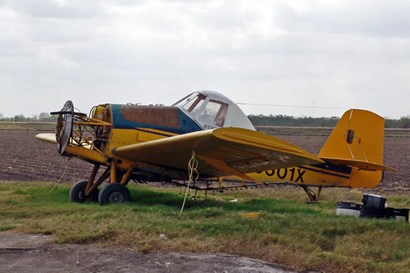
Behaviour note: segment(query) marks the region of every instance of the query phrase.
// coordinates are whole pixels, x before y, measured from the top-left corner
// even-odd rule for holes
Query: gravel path
[[[50,236],[8,233],[2,232],[0,236],[0,272],[26,273],[27,272],[50,273],[59,272],[94,273],[117,272],[125,273],[138,272],[157,273],[161,272],[178,273],[182,272],[215,273],[295,273],[278,265],[254,259],[221,253],[212,254],[184,253],[139,253],[132,250],[127,250],[116,248],[105,248],[94,245],[85,245],[69,244],[61,245],[53,243],[53,238]]]

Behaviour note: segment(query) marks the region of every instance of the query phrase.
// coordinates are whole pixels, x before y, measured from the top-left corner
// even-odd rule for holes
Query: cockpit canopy
[[[219,127],[237,127],[255,130],[255,128],[240,108],[233,101],[219,93],[214,91],[198,91],[188,95],[174,104],[172,105],[179,108],[195,120],[205,129],[211,129]]]

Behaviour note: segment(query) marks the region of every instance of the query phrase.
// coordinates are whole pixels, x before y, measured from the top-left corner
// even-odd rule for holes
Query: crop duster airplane
[[[375,187],[381,182],[384,171],[394,171],[383,165],[384,119],[369,111],[353,109],[344,113],[318,155],[314,155],[298,147],[277,138],[261,132],[257,132],[247,117],[235,103],[221,94],[213,91],[199,91],[188,95],[171,106],[102,104],[92,108],[89,115],[75,112],[72,101],[67,101],[61,111],[50,113],[58,115],[55,134],[38,134],[38,139],[58,145],[58,152],[63,156],[76,157],[95,165],[88,179],[75,183],[70,190],[69,197],[73,202],[94,201],[102,205],[130,201],[132,196],[126,186],[130,180],[138,182],[155,181],[180,183],[198,189],[195,183],[202,183],[208,190],[229,180],[246,186],[252,183],[283,183],[301,186],[307,193],[311,201],[317,201],[322,187],[331,187],[370,188]],[[318,193],[312,190],[311,186],[319,187]],[[105,167],[104,171],[99,171],[100,167]]]

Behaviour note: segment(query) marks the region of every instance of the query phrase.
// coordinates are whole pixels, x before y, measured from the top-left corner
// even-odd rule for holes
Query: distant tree
[[[16,115],[10,120],[18,122],[25,121],[26,119],[24,115],[20,114],[21,115]]]
[[[339,119],[338,117],[323,118],[303,117],[297,117],[281,115],[274,116],[270,115],[269,116],[259,115],[251,115],[248,116],[250,120],[254,126],[289,126],[322,127],[332,127],[336,124]]]
[[[408,117],[401,117],[400,120],[401,128],[410,128],[410,115],[406,116]]]
[[[31,117],[26,117],[22,114],[13,116],[14,117],[5,117],[1,112],[0,115],[0,120],[3,121],[23,122],[34,122],[38,121],[43,122],[53,122],[57,121],[58,117],[59,116],[52,116],[48,113],[47,112],[43,112],[37,115],[35,114]]]
[[[38,116],[38,120],[41,121],[50,121],[52,116],[49,113],[45,112],[41,112]]]
[[[404,116],[399,119],[385,119],[385,127],[388,128],[410,128],[410,115],[409,115],[405,117]]]

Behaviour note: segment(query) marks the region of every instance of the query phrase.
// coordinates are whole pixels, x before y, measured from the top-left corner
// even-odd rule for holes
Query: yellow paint
[[[323,186],[327,186],[348,187],[350,183],[350,174],[341,175],[335,172],[330,171],[322,172],[320,168],[310,168],[308,169],[295,167],[293,168],[284,168],[272,170],[268,170],[257,173],[247,174],[260,182],[267,183],[283,183],[295,185]]]
[[[241,216],[248,219],[258,219],[260,215],[260,212],[249,212],[247,213],[242,213]]]
[[[224,161],[213,158],[211,158],[204,156],[197,155],[198,159],[203,161],[212,166],[212,167],[225,173],[229,173],[236,176],[246,180],[249,181],[258,183],[258,181],[254,179],[254,178],[243,173],[227,165]],[[220,179],[221,181],[220,180],[221,184],[223,179]]]
[[[161,130],[149,128],[140,128],[137,130],[142,130],[148,133],[151,133],[159,135],[163,135],[165,137],[175,136],[179,135],[174,133]],[[152,138],[148,139],[148,141],[153,139],[150,139]],[[161,138],[160,136],[158,139]]]
[[[333,164],[337,170],[337,166],[350,166],[352,172],[348,173],[339,172],[332,169],[335,168],[326,168],[325,165],[307,166],[299,168],[293,168],[269,170],[258,173],[253,173],[248,175],[261,182],[280,183],[299,185],[326,186],[372,188],[377,186],[381,181],[383,171],[393,171],[394,169],[387,167],[383,165],[384,123],[383,118],[369,111],[353,109],[345,112],[332,132],[319,154],[319,158]]]
[[[344,113],[344,114],[332,132],[319,154],[320,158],[333,163],[348,165],[367,170],[380,171],[386,170],[393,171],[394,169],[383,166],[384,138],[384,119],[381,117],[371,112],[363,110],[352,109]]]
[[[76,157],[78,157],[86,161],[93,162],[101,164],[106,164],[108,159],[108,158],[101,153],[95,150],[94,150],[80,146],[76,146],[76,145],[72,144],[68,145],[65,151],[66,153]]]
[[[101,120],[99,121],[111,122],[111,115],[110,106],[109,104],[105,104],[103,105],[99,105],[92,108],[91,114],[90,116],[94,119]]]
[[[307,166],[304,168],[293,168],[269,170],[258,173],[247,174],[257,181],[265,183],[283,183],[295,185],[319,186],[330,187],[339,187],[362,188],[373,188],[378,186],[382,179],[382,171],[371,171],[361,170],[357,168],[352,168],[350,174],[344,174],[323,169],[316,167]]]
[[[355,168],[353,171],[351,181],[349,187],[354,188],[374,188],[378,186],[382,179],[383,173],[380,171],[372,171],[360,170]]]
[[[153,133],[143,131],[134,129],[112,129],[110,135],[107,148],[106,147],[105,153],[110,157],[115,158],[119,157],[112,153],[112,150],[117,148],[122,147],[129,145],[143,143],[164,138],[164,136]]]

